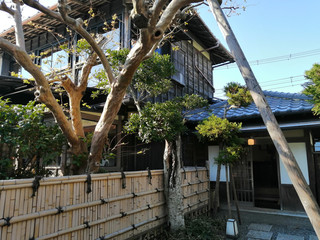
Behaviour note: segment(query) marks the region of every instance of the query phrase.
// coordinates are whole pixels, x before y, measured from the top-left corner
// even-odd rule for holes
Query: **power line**
[[[257,60],[255,60],[249,61],[250,66],[251,65],[260,65],[278,62],[282,61],[286,61],[295,59],[308,57],[318,55],[320,55],[320,49],[313,49],[315,50],[311,50],[297,53],[268,58]],[[232,63],[221,67],[219,67],[214,70],[223,70],[235,68],[237,67],[236,63]]]
[[[306,78],[305,80],[304,75],[295,75],[297,76],[292,76],[288,77],[275,79],[271,80],[263,81],[259,81],[259,84],[262,86],[267,86],[264,84],[269,83],[273,83],[272,85],[282,84],[279,82],[286,81],[286,83],[289,79],[290,82],[301,81],[306,81]],[[220,89],[216,89],[216,93],[218,91],[222,91],[225,89],[221,88]],[[298,78],[300,79],[297,79]]]
[[[294,76],[290,77],[282,78],[260,82],[260,85],[263,90],[270,90],[287,88],[301,85],[305,82],[307,81],[302,74],[297,76]],[[216,89],[215,96],[216,97],[221,98],[225,97],[224,90],[225,89]]]

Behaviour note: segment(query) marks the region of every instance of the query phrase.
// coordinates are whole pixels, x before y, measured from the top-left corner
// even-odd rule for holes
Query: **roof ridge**
[[[268,91],[266,90],[262,92],[264,93],[267,98],[267,96],[270,97],[284,98],[293,99],[308,100],[312,100],[310,99],[312,98],[302,93],[289,93],[273,91]]]

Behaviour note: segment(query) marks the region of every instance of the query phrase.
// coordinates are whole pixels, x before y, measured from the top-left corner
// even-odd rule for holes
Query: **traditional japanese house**
[[[160,54],[171,54],[171,59],[177,72],[172,76],[172,88],[167,94],[163,94],[153,101],[162,101],[186,94],[197,94],[213,102],[214,96],[213,69],[222,64],[233,62],[233,57],[215,37],[197,14],[193,13],[186,20],[189,24],[183,24],[176,29],[172,38],[157,50]],[[25,35],[25,42],[27,51],[39,57],[34,60],[44,70],[56,67],[62,71],[68,66],[72,69],[73,78],[75,82],[85,58],[75,56],[71,53],[67,53],[59,48],[59,45],[77,41],[81,36],[69,31],[66,26],[51,18],[40,13],[22,22]],[[110,49],[130,48],[135,41],[137,30],[129,17],[132,6],[131,0],[114,0],[110,1],[92,0],[89,4],[79,1],[69,1],[70,17],[88,19],[90,8],[95,13],[95,17],[91,19],[87,28],[93,33],[108,36],[110,40],[105,47]],[[103,163],[107,171],[126,170],[135,170],[149,168],[162,168],[162,158],[158,151],[162,148],[161,144],[142,145],[132,136],[125,141],[130,144],[124,145],[116,150],[116,158]],[[16,62],[9,54],[0,49],[0,95],[6,98],[10,98],[12,103],[22,103],[34,99],[32,83],[24,84],[20,78],[12,77],[11,72],[19,73],[22,79],[31,76],[22,68]],[[94,88],[88,88],[84,100],[90,105],[92,109],[83,109],[82,116],[85,130],[89,132],[93,130],[99,118],[104,103],[105,95],[93,100],[89,96]],[[136,111],[135,106],[125,99],[112,128],[109,138],[119,140],[122,127],[130,112]],[[0,34],[0,36],[15,43],[14,28],[10,28]],[[67,96],[56,96],[62,98],[63,102],[68,102]],[[143,149],[149,149],[145,154],[137,155]],[[187,146],[186,155],[193,154]],[[57,10],[57,5],[51,7],[52,10]],[[195,162],[195,158],[191,157],[190,163]],[[95,87],[94,83],[89,83],[89,87]],[[100,69],[98,64],[94,69]],[[65,60],[61,61],[61,54]],[[191,141],[186,145],[193,145]],[[202,156],[203,163],[206,157]],[[106,27],[106,23],[111,27]]]
[[[235,108],[230,109],[227,113],[227,119],[233,122],[242,122],[241,136],[247,143],[247,155],[233,168],[238,200],[246,206],[298,211],[303,211],[302,205],[295,191],[282,162],[271,140],[260,115],[254,103],[247,107]],[[309,101],[308,97],[302,94],[297,94],[265,91],[266,98],[284,134],[305,178],[318,202],[320,204],[320,163],[319,159],[320,155],[319,131],[320,121],[318,117],[314,116],[311,110],[313,106]],[[207,118],[212,114],[222,118],[227,101],[223,101],[211,105],[208,111],[204,109],[199,109],[195,111],[188,117],[189,121],[196,123]],[[214,159],[217,155],[219,151],[219,147],[217,143],[208,143],[207,152],[210,165],[210,178],[213,184],[216,180],[217,166]],[[226,175],[224,167],[222,166],[221,174],[222,188],[223,193],[225,190]],[[225,198],[225,192],[220,195]]]

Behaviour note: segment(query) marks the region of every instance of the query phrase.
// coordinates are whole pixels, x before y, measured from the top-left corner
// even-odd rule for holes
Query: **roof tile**
[[[293,93],[288,93],[268,91],[264,91],[264,93],[272,111],[276,115],[283,115],[301,112],[310,112],[313,107],[313,104],[309,102],[311,98],[303,94]],[[190,121],[201,121],[207,118],[213,114],[219,117],[223,117],[224,113],[224,107],[228,102],[226,100],[211,105],[207,108],[196,109],[192,111],[187,114],[186,119]],[[255,104],[251,103],[248,107],[232,108],[227,113],[227,118],[230,120],[242,120],[256,117],[261,116]]]

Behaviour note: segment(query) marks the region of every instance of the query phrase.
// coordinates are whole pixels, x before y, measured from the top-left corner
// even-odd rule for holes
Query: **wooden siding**
[[[210,59],[203,53],[193,46],[192,41],[181,41],[174,44],[180,49],[177,51],[183,51],[185,59],[184,60],[185,64],[184,71],[184,77],[183,92],[180,94],[197,94],[205,98],[212,98],[214,93],[214,89],[212,79],[212,63]],[[174,81],[176,85],[182,84]],[[177,61],[173,58],[173,62]]]

